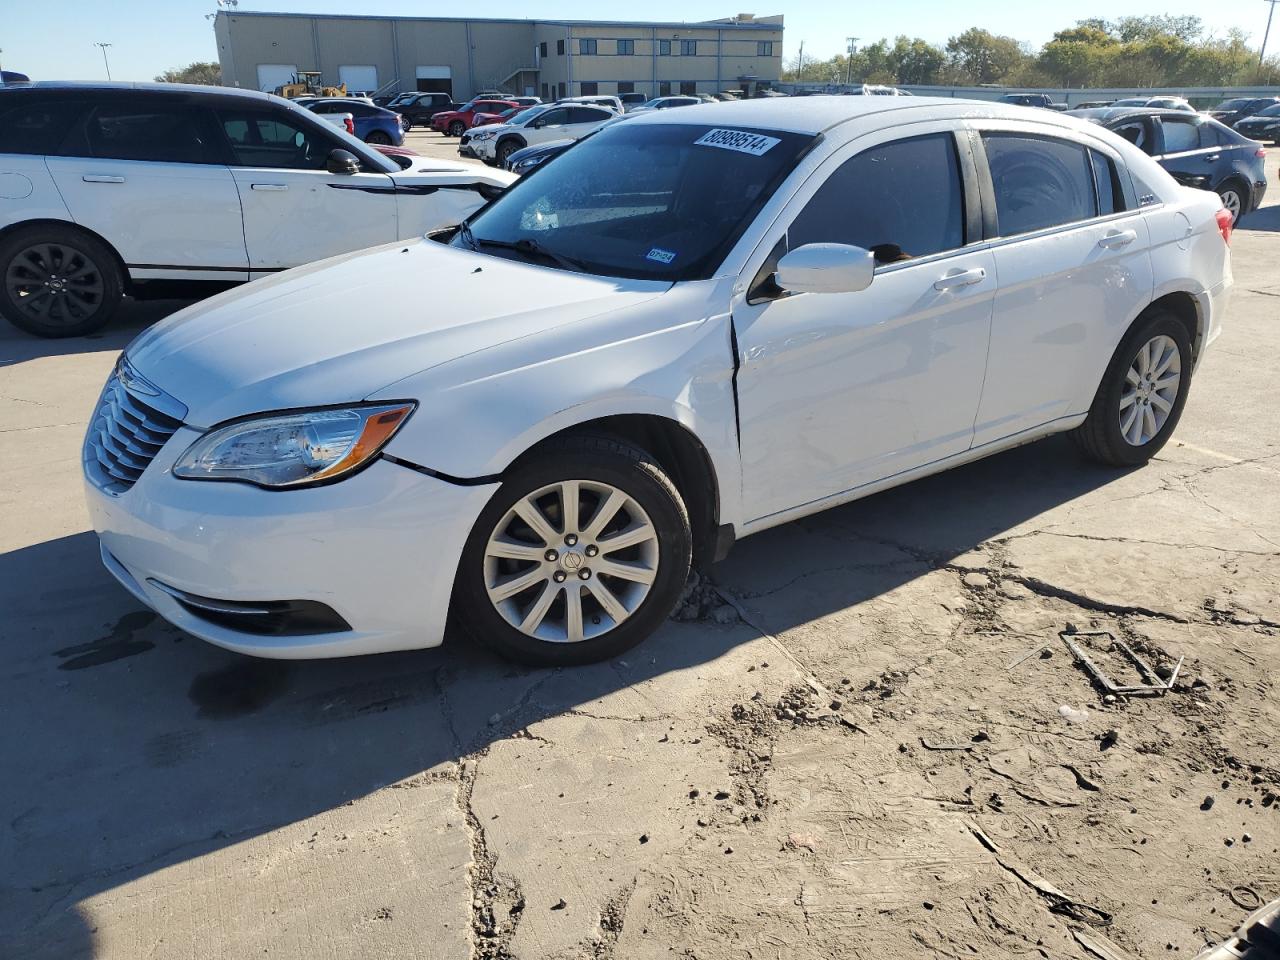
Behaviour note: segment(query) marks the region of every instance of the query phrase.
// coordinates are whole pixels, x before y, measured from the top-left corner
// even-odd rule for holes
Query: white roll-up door
[[[339,65],[339,81],[345,84],[349,92],[358,91],[372,92],[378,89],[377,74],[377,68],[373,65]]]
[[[278,87],[294,81],[297,71],[297,66],[290,64],[258,64],[257,71],[258,90],[266,92],[272,92]]]

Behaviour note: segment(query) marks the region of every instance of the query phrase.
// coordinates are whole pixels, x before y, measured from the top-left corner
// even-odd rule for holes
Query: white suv
[[[511,154],[525,147],[556,141],[576,140],[594,131],[603,124],[623,116],[607,108],[575,103],[558,103],[531,107],[514,115],[504,123],[474,127],[464,135],[459,147],[460,152],[470,153],[491,165],[504,166]]]
[[[477,638],[523,660],[559,665],[615,656],[661,625],[681,595],[691,563],[720,557],[737,538],[1057,432],[1070,431],[1090,457],[1132,468],[1159,451],[1178,423],[1198,361],[1221,328],[1230,282],[1230,218],[1215,194],[1178,185],[1153,159],[1105,129],[1046,111],[930,97],[817,97],[722,104],[655,112],[608,126],[525,178],[451,234],[364,252],[188,308],[137,338],[108,382],[83,447],[88,503],[106,567],[139,599],[188,632],[234,650],[274,657],[336,656],[439,645],[450,613]]]
[[[319,259],[457,224],[515,179],[509,174],[457,163],[424,161],[406,168],[306,110],[271,95],[225,88],[170,85],[37,84],[0,90],[0,315],[28,332],[51,337],[82,335],[106,325],[126,293],[139,297],[205,293]]]

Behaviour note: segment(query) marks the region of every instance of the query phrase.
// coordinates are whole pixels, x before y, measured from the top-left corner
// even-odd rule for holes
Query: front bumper
[[[135,597],[184,631],[222,647],[257,656],[295,659],[355,655],[436,646],[442,642],[456,565],[473,523],[497,485],[459,487],[384,460],[341,482],[309,489],[270,491],[240,483],[178,480],[170,473],[173,462],[199,434],[185,427],[176,432],[134,486],[117,495],[108,494],[86,478],[86,501],[106,566]],[[334,610],[351,629],[311,634],[266,635],[230,628],[224,618],[199,616],[175,597],[174,592],[242,604],[312,601]]]

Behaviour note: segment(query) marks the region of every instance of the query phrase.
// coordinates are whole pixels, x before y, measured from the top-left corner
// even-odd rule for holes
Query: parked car
[[[520,107],[525,107],[538,105],[543,102],[541,98],[536,96],[513,96],[507,98]]]
[[[1268,108],[1280,104],[1280,97],[1272,96],[1263,97],[1245,97],[1228,99],[1207,111],[1207,115],[1229,127],[1234,127],[1240,121],[1258,114]]]
[[[369,144],[381,144],[402,145],[404,138],[404,128],[401,122],[400,114],[374,105],[359,99],[345,98],[322,98],[306,104],[306,108],[321,116],[333,114],[350,114],[353,118],[355,136]]]
[[[1200,359],[1221,328],[1230,284],[1230,218],[1214,195],[1181,187],[1143,152],[1105,130],[1011,107],[936,99],[813,98],[783,105],[770,100],[646,114],[604,129],[510,189],[455,231],[360,252],[194,306],[142,333],[124,353],[91,420],[82,455],[89,514],[108,570],[139,600],[188,633],[242,653],[289,658],[351,655],[439,645],[447,617],[510,656],[543,665],[581,663],[618,655],[664,623],[684,589],[691,562],[722,556],[737,538],[1058,432],[1071,432],[1088,457],[1126,470],[1147,462],[1175,431]]]
[[[408,129],[417,126],[430,126],[433,117],[442,112],[458,109],[458,104],[454,103],[448,94],[441,92],[416,92],[403,95],[387,107],[401,114],[408,122]]]
[[[52,337],[88,334],[108,323],[126,294],[138,298],[206,294],[298,265],[458,223],[516,179],[509,174],[460,163],[434,162],[432,172],[409,172],[358,139],[308,111],[271,95],[216,86],[39,83],[0,89],[0,183],[25,183],[23,190],[0,190],[0,314],[29,333]]]
[[[467,142],[460,144],[460,152],[465,150],[490,165],[503,166],[511,154],[527,146],[562,139],[576,140],[593,131],[608,121],[621,118],[617,112],[601,107],[571,102],[532,107],[518,113],[505,123],[472,128],[465,136]]]
[[[1186,112],[1195,113],[1195,108],[1183,97],[1155,96],[1153,97],[1139,97],[1118,99],[1109,104],[1113,108],[1135,108],[1168,109]]]
[[[499,113],[518,106],[515,102],[508,100],[481,100],[477,99],[468,102],[456,110],[440,112],[434,115],[430,122],[433,129],[454,137],[459,137],[473,125],[476,114],[490,114]]]
[[[909,92],[904,91],[892,86],[871,84],[863,84],[848,90],[840,91],[847,95],[892,96],[912,96]]]
[[[1130,110],[1101,121],[1102,125],[1135,145],[1152,157],[1181,184],[1216,192],[1221,198],[1224,207],[1236,218],[1256,209],[1263,199],[1267,186],[1264,170],[1265,151],[1260,144],[1208,117],[1174,110]]]
[[[643,105],[648,99],[644,94],[636,92],[631,92],[627,93],[621,93],[617,96],[625,111],[629,112],[639,106]]]
[[[578,141],[570,139],[562,139],[523,148],[515,151],[509,155],[504,168],[520,177],[524,175],[564,152]]]
[[[474,115],[472,127],[476,127],[505,122],[509,119],[527,108],[517,107],[512,107],[499,113],[478,113]]]
[[[1235,129],[1239,134],[1252,139],[1265,142],[1280,143],[1280,101],[1260,110],[1256,113],[1236,122]]]
[[[678,107],[698,105],[706,101],[694,96],[675,95],[675,96],[657,97],[645,102],[642,106],[632,109],[630,113],[641,113]]]
[[[350,113],[325,113],[319,116],[321,120],[340,129],[344,130],[347,134],[355,135],[354,115]]]
[[[1092,109],[1096,109],[1105,108],[1110,106],[1115,102],[1108,100],[1098,100],[1094,101],[1083,101],[1068,108],[1073,110]]]
[[[604,107],[612,110],[620,114],[625,112],[623,104],[618,96],[610,95],[589,95],[583,96],[559,98],[555,103],[559,104],[574,104]]]
[[[1064,111],[1068,109],[1067,104],[1054,102],[1048,94],[1038,93],[1010,93],[1000,97],[999,102],[1008,104],[1041,108],[1059,111]]]

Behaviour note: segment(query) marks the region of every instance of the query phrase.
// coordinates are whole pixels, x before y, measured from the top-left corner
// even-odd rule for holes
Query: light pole
[[[107,52],[108,47],[112,46],[112,43],[98,42],[92,44],[101,48],[108,80],[111,80],[111,76]]]
[[[1265,53],[1274,14],[1276,4],[1279,0],[1266,0],[1270,5],[1266,29],[1260,51],[1259,58],[1259,69],[1261,69],[1264,63]]]
[[[851,85],[851,79],[852,57],[856,50],[856,41],[860,38],[854,37],[847,37],[847,56],[846,79],[846,86]]]

